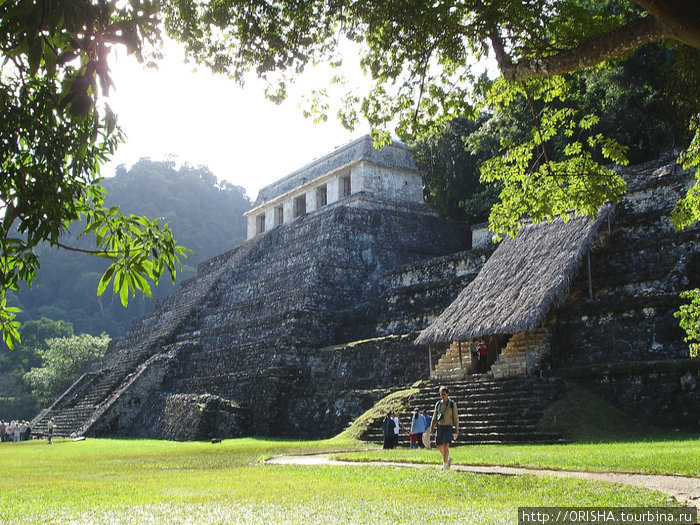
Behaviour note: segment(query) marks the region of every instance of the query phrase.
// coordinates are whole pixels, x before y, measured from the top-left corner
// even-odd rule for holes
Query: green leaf
[[[125,308],[128,304],[129,292],[129,287],[126,279],[124,279],[119,289],[119,294],[121,302],[121,303]]]
[[[98,285],[97,292],[97,296],[101,296],[105,290],[109,283],[116,268],[116,265],[111,265],[104,273],[101,278]]]
[[[689,350],[690,356],[696,358],[700,357],[700,289],[694,289],[683,292],[680,295],[682,299],[691,300],[688,304],[682,305],[678,311],[673,315],[680,319],[680,325],[686,332],[685,341],[689,343]]]
[[[151,296],[151,290],[149,285],[145,278],[138,272],[134,272],[132,275],[136,289],[137,289],[143,292],[143,294],[150,298]]]
[[[44,43],[43,38],[39,37],[32,39],[29,48],[28,58],[30,69],[31,75],[36,75],[40,68],[44,50]]]

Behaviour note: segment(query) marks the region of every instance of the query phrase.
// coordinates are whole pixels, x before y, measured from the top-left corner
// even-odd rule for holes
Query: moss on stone
[[[409,406],[409,399],[419,392],[420,388],[408,388],[410,389],[401,390],[394,392],[381,399],[375,405],[353,421],[348,428],[335,437],[338,439],[359,439],[374,421],[385,416],[389,412],[401,412]]]
[[[547,407],[538,425],[538,430],[561,433],[565,439],[578,442],[595,442],[618,441],[643,438],[659,433],[658,429],[633,418],[583,387],[569,383],[564,397],[554,402]]]
[[[415,339],[416,333],[411,333],[409,334],[391,335],[354,341],[320,348],[319,351],[337,351],[355,348],[362,345],[368,344],[398,342]]]

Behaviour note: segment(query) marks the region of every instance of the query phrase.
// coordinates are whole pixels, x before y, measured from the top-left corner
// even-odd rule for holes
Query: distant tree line
[[[138,295],[124,308],[116,295],[106,294],[98,297],[96,291],[97,284],[109,261],[40,244],[37,249],[42,263],[34,286],[9,293],[9,303],[22,309],[19,315],[21,340],[12,351],[0,342],[0,418],[30,419],[42,404],[48,403],[63,389],[92,361],[103,354],[110,339],[127,333],[133,319],[151,311],[157,299],[173,292],[178,283],[194,275],[198,263],[233,248],[245,239],[245,220],[242,214],[252,206],[243,188],[220,180],[206,167],[185,164],[177,170],[172,162],[158,162],[142,159],[128,170],[122,165],[117,168],[115,177],[104,179],[103,186],[107,191],[105,206],[117,206],[126,214],[145,214],[168,223],[179,242],[191,250],[174,285],[163,279],[148,299]],[[88,248],[95,245],[89,235],[79,237],[72,232],[82,232],[85,225],[77,224],[65,234],[65,245]]]
[[[56,249],[42,243],[38,249],[41,263],[36,284],[30,288],[22,287],[19,292],[10,294],[10,304],[22,308],[17,320],[22,322],[44,318],[70,322],[77,333],[84,333],[96,336],[104,332],[112,337],[122,336],[128,331],[132,320],[151,311],[157,299],[171,293],[180,282],[194,275],[198,263],[234,247],[245,239],[245,221],[242,214],[250,208],[250,202],[243,188],[218,180],[206,166],[194,167],[186,164],[176,170],[172,162],[157,162],[143,158],[128,170],[122,165],[117,168],[115,177],[104,179],[103,185],[107,192],[105,202],[108,207],[117,206],[126,214],[145,214],[169,224],[177,241],[192,251],[184,261],[175,286],[163,279],[148,299],[138,295],[124,308],[116,295],[106,293],[98,297],[96,293],[97,283],[108,265],[107,261],[83,254]],[[79,238],[73,232],[82,232],[85,226],[77,223],[65,236],[65,244],[89,249],[95,244],[90,234]]]

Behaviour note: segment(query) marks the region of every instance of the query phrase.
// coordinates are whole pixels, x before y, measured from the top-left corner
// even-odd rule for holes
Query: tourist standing
[[[395,424],[394,433],[393,445],[392,449],[398,447],[399,440],[400,424],[399,418],[398,414],[394,411],[392,419],[393,420]]]
[[[422,437],[423,443],[425,449],[430,449],[431,445],[430,435],[431,419],[430,415],[429,415],[427,410],[423,410],[423,415],[425,423],[425,430]]]
[[[436,445],[442,456],[443,460],[442,468],[450,468],[453,459],[449,456],[449,447],[453,439],[453,432],[455,440],[459,435],[459,422],[457,406],[454,400],[449,400],[449,389],[445,386],[441,386],[439,392],[441,400],[436,403],[431,424],[431,436],[437,427],[436,441]]]
[[[487,357],[488,349],[486,344],[485,339],[482,338],[478,347],[479,359],[479,367],[478,372],[482,374],[486,373],[487,369]]]
[[[425,420],[422,414],[420,413],[417,407],[413,412],[411,423],[411,427],[410,434],[411,432],[410,445],[411,448],[419,448],[419,444],[421,441],[424,433],[426,429]]]
[[[392,418],[392,414],[388,411],[382,425],[383,439],[383,449],[389,449],[393,448],[394,432],[394,422]]]
[[[48,444],[52,444],[52,440],[55,427],[54,418],[51,418],[47,425],[48,443]]]
[[[478,373],[479,369],[479,354],[477,345],[472,340],[469,344],[470,363],[469,374],[474,374]]]

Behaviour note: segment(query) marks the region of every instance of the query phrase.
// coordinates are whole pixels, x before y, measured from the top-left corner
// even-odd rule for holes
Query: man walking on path
[[[441,400],[436,403],[433,416],[431,422],[431,436],[437,427],[436,444],[443,458],[443,468],[450,468],[453,459],[449,455],[449,446],[453,439],[453,431],[455,440],[459,435],[459,421],[457,407],[454,401],[449,399],[449,389],[445,386],[441,386],[439,390]]]

